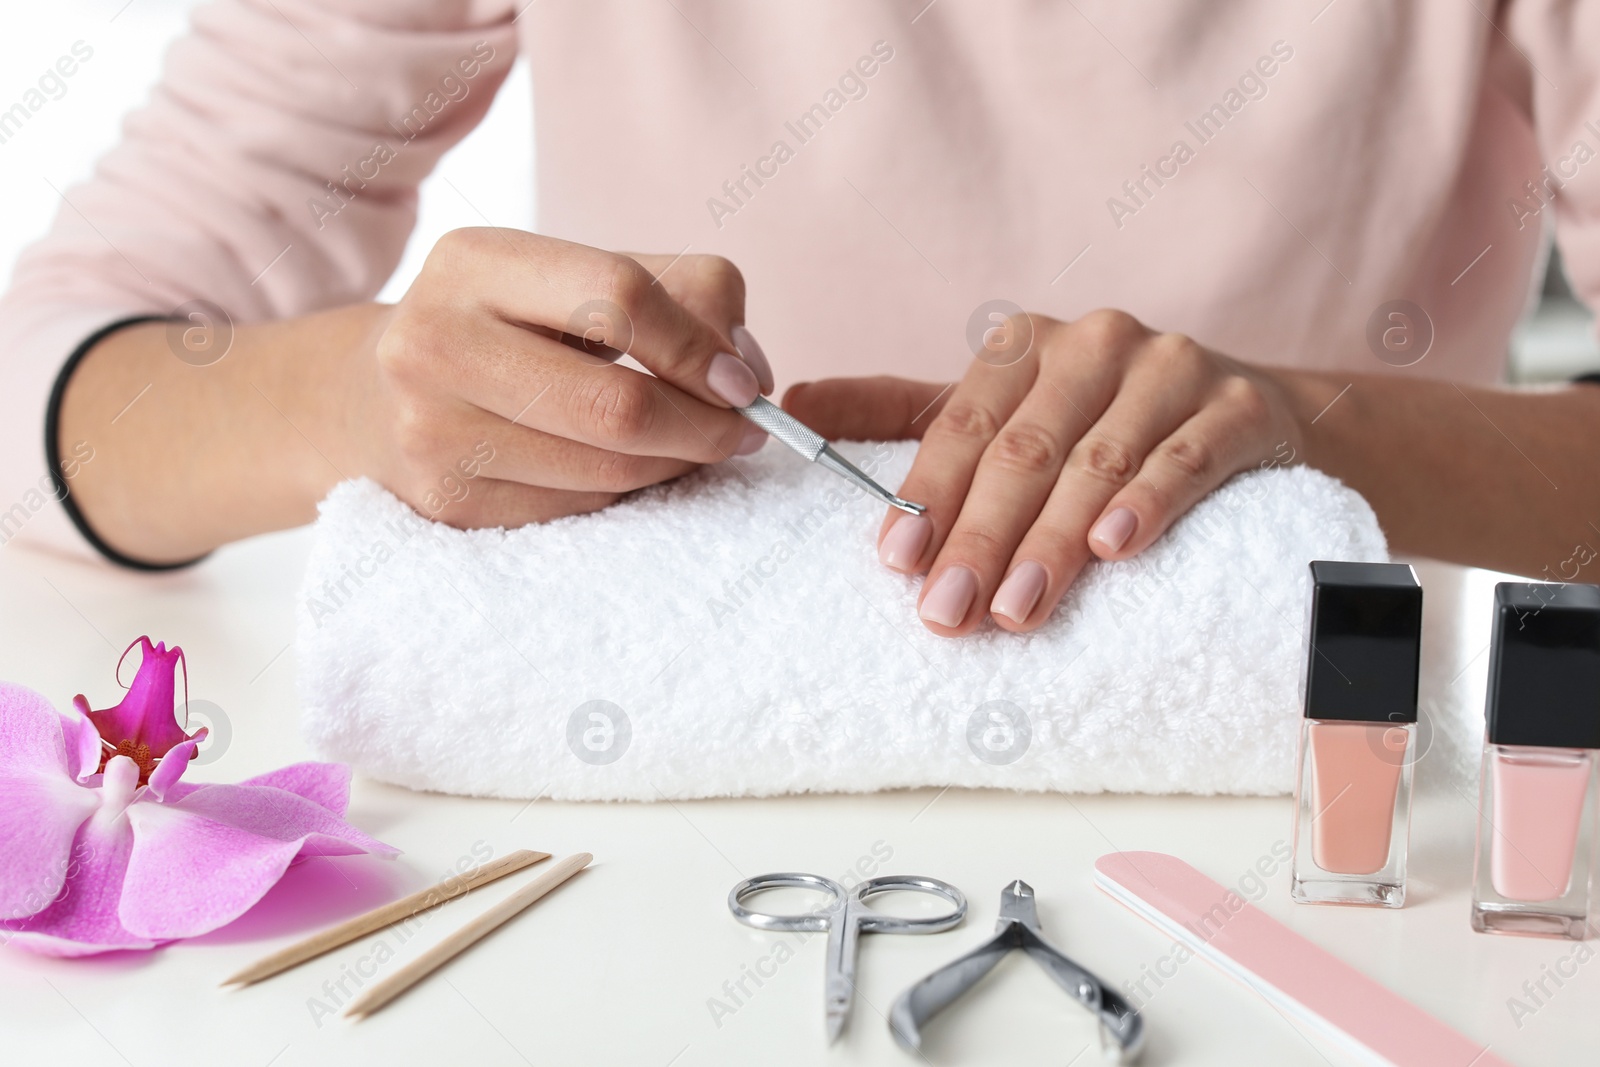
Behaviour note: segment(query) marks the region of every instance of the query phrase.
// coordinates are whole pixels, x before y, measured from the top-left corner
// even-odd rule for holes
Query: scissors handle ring
[[[742,924],[760,929],[784,931],[823,931],[829,928],[830,915],[844,906],[845,890],[840,883],[822,876],[792,872],[780,872],[762,875],[740,881],[729,893],[728,904],[733,917]],[[776,888],[799,888],[817,890],[828,893],[831,898],[829,903],[810,914],[796,915],[776,915],[748,910],[742,902],[752,894]]]
[[[879,876],[866,881],[852,891],[855,901],[863,902],[869,897],[886,892],[907,891],[927,893],[941,897],[954,906],[947,914],[924,917],[900,917],[875,912],[863,903],[858,913],[860,926],[863,931],[890,933],[936,933],[953,928],[963,922],[968,906],[966,898],[958,888],[944,881],[924,876]]]

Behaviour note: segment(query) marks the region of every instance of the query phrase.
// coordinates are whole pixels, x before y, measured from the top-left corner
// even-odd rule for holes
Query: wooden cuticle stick
[[[578,853],[558,861],[525,886],[453,932],[390,976],[372,986],[350,1003],[344,1013],[346,1017],[359,1018],[374,1013],[460,953],[515,916],[588,865],[594,859],[590,853]]]
[[[549,858],[549,853],[527,850],[517,851],[447,879],[437,884],[366,912],[287,947],[248,966],[219,984],[244,986],[275,975],[382,928],[421,913],[507,875]]]

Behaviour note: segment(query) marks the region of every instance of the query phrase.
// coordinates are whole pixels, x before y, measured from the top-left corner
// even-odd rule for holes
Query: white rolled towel
[[[1339,481],[1305,467],[1248,472],[1211,494],[1137,559],[1089,566],[1047,625],[1027,636],[985,628],[954,641],[926,632],[914,612],[920,581],[886,570],[874,552],[883,507],[833,475],[772,444],[762,451],[637,493],[604,512],[510,530],[462,531],[426,521],[370,480],[342,484],[323,502],[299,610],[297,653],[305,732],[315,748],[373,777],[419,789],[511,798],[642,799],[742,796],[954,785],[1079,792],[1279,794],[1293,787],[1309,559],[1387,560],[1386,542],[1367,503]],[[910,466],[916,443],[845,443],[840,450],[894,488]]]

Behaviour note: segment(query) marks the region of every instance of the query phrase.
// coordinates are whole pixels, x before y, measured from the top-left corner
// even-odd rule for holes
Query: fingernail
[[[1018,565],[1004,581],[992,601],[990,610],[992,614],[1002,615],[1018,624],[1023,623],[1032,611],[1045,590],[1049,578],[1044,567],[1036,561],[1028,560]]]
[[[977,580],[974,572],[963,566],[956,565],[945,568],[923,600],[919,612],[921,619],[952,628],[960,625],[970,606],[977,590]]]
[[[736,456],[745,456],[760,450],[768,439],[768,433],[759,427],[752,424],[746,428],[744,435],[732,454]]]
[[[921,516],[907,516],[898,519],[885,535],[879,547],[880,562],[893,569],[909,572],[915,568],[931,536],[932,528],[930,520]]]
[[[762,393],[769,393],[775,387],[775,379],[769,362],[762,348],[751,333],[743,324],[732,327],[731,336],[740,355],[755,373]]]
[[[752,403],[760,394],[760,386],[755,374],[743,360],[729,353],[717,353],[712,359],[707,376],[707,385],[715,394],[734,407],[743,407]]]
[[[1131,508],[1119,507],[1108,514],[1097,523],[1090,534],[1090,540],[1099,542],[1109,551],[1113,553],[1119,551],[1132,535],[1137,525],[1137,516]]]

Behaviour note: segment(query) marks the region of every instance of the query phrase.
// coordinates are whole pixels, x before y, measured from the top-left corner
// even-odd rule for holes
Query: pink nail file
[[[1511,1067],[1507,1063],[1282,924],[1178,858],[1157,852],[1125,852],[1103,855],[1096,863],[1096,886],[1268,1000],[1274,1006],[1372,1062],[1400,1067]]]

